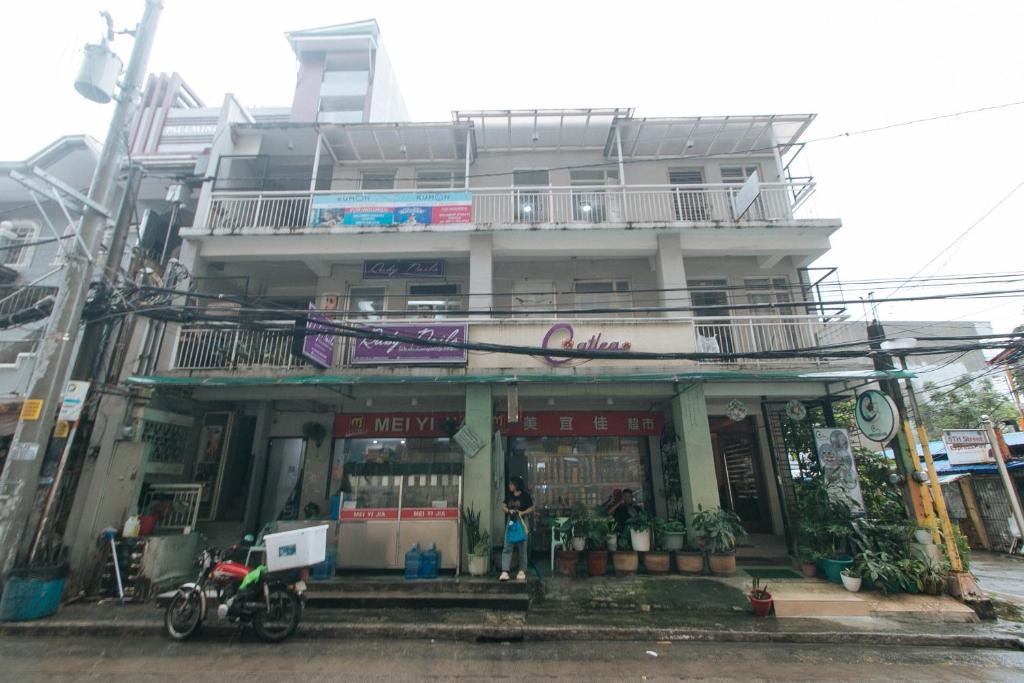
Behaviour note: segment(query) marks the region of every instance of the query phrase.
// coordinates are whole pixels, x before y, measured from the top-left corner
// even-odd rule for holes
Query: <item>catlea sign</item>
[[[566,322],[553,324],[545,334],[542,341],[542,347],[546,349],[559,349],[597,351],[629,351],[632,347],[632,343],[628,341],[609,339],[605,338],[603,332],[592,333],[589,337],[577,339],[573,325]],[[562,366],[579,359],[543,356],[544,362],[555,367]]]

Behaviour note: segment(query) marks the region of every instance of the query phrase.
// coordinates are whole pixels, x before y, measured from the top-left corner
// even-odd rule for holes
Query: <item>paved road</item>
[[[333,641],[295,639],[281,646],[268,646],[244,636],[237,640],[206,638],[187,643],[174,643],[154,636],[135,639],[0,637],[0,681],[102,681],[109,683],[124,681],[238,681],[266,683],[356,680],[499,680],[526,681],[548,679],[599,681],[704,679],[719,680],[857,680],[995,681],[1024,679],[1024,653],[989,650],[947,650],[935,648],[905,648],[867,649],[850,646],[770,645],[632,642],[475,644],[450,642],[349,640]]]

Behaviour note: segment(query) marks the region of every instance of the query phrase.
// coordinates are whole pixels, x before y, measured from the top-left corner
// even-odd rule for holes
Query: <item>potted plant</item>
[[[682,550],[685,544],[686,534],[686,527],[684,522],[680,520],[673,520],[662,523],[660,530],[663,548],[667,551],[673,551],[677,552]]]
[[[587,546],[587,538],[590,528],[590,516],[588,511],[582,504],[575,507],[569,519],[570,526],[571,530],[570,535],[572,549],[577,552],[583,552]]]
[[[490,553],[490,534],[486,532],[481,533],[480,526],[480,513],[471,506],[461,510],[462,525],[465,532],[469,571],[471,576],[485,576],[488,569],[488,557]]]
[[[658,520],[653,520],[652,528],[656,550],[652,550],[644,553],[643,561],[645,569],[652,574],[667,574],[670,568],[671,556],[664,546],[664,541],[663,524]]]
[[[631,546],[634,551],[639,552],[648,552],[651,547],[651,533],[653,526],[653,521],[650,515],[642,508],[632,511],[626,525],[629,532]]]
[[[766,586],[762,587],[758,578],[754,578],[752,582],[752,587],[748,595],[748,599],[755,615],[761,617],[768,616],[773,606],[773,599]]]
[[[928,526],[919,526],[913,533],[913,535],[915,542],[921,545],[931,545],[933,542],[933,529]]]
[[[605,537],[605,542],[607,550],[613,552],[617,550],[618,546],[618,532],[617,523],[613,517],[606,517],[598,519],[604,526],[603,530]]]
[[[608,550],[606,549],[608,525],[604,519],[592,519],[586,537],[586,562],[588,575],[592,577],[597,576],[603,576],[607,573],[608,563]]]
[[[703,573],[705,556],[704,552],[701,548],[688,545],[681,550],[677,551],[675,555],[676,567],[680,573],[689,574],[699,574]]]
[[[858,592],[862,585],[862,579],[859,573],[859,566],[855,564],[842,570],[840,575],[843,586],[850,592]]]
[[[556,552],[556,566],[560,575],[571,577],[575,577],[577,573],[577,569],[579,553],[571,547],[564,546]],[[573,528],[572,518],[568,518],[556,527],[556,532],[564,541],[572,538]]]
[[[848,523],[837,522],[826,525],[829,542],[829,548],[820,560],[822,569],[829,580],[835,583],[841,583],[841,571],[853,565],[853,558],[846,550],[849,546],[849,540],[854,532],[853,527]]]
[[[718,508],[714,510],[704,510],[700,507],[693,519],[692,527],[708,553],[708,563],[712,572],[721,575],[728,575],[734,573],[736,569],[735,546],[737,538],[745,533],[740,520],[735,512]]]
[[[805,578],[814,578],[817,574],[817,564],[819,560],[818,553],[806,547],[798,550],[798,557],[799,567],[802,573]]]
[[[622,577],[636,574],[638,566],[638,555],[631,545],[630,535],[624,533],[619,540],[618,546],[618,550],[611,555],[616,576]]]
[[[930,595],[941,595],[944,591],[948,574],[951,567],[947,561],[934,561],[929,558],[924,564],[924,570],[921,577],[923,585],[924,592]]]

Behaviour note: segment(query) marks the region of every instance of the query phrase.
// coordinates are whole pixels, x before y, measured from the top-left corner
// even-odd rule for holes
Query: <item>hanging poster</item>
[[[472,222],[472,197],[468,191],[437,192],[353,193],[315,195],[312,200],[309,227],[338,227],[419,225],[464,224]]]
[[[855,507],[863,510],[864,504],[859,482],[859,478],[847,430],[839,428],[814,428],[814,440],[820,466],[827,483],[842,492],[845,499]]]

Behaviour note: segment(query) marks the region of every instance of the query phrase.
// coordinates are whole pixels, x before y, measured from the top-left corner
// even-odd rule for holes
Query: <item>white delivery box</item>
[[[269,571],[274,572],[311,566],[325,561],[326,551],[326,538],[329,524],[315,526],[265,535],[263,540],[266,551],[266,563]]]

